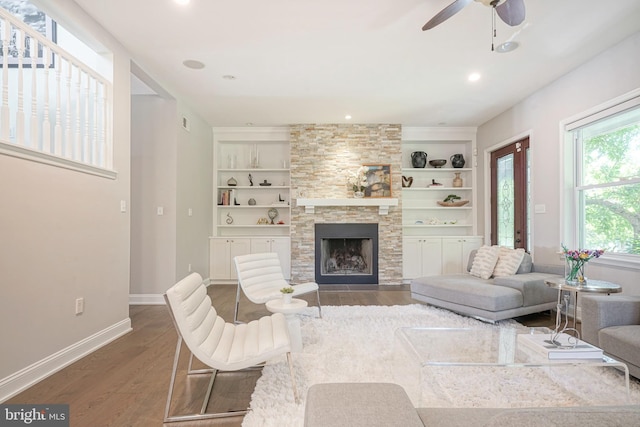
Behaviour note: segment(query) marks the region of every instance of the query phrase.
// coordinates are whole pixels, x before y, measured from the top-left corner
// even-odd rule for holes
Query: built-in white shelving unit
[[[291,213],[290,148],[288,130],[284,128],[224,128],[214,130],[214,198],[215,202],[210,251],[210,278],[215,282],[232,282],[236,279],[233,258],[238,255],[261,252],[278,252],[285,276],[290,278],[290,231]]]
[[[471,250],[482,245],[482,238],[477,236],[476,187],[476,128],[404,128],[402,148],[402,176],[413,180],[411,186],[402,189],[403,235],[403,274],[405,281],[426,274],[454,273],[463,271],[466,264],[465,258]],[[437,201],[443,201],[449,194],[454,194],[469,202],[463,206],[440,206]],[[412,152],[421,151],[427,153],[427,165],[423,168],[417,168],[412,165]],[[451,157],[455,154],[461,154],[466,161],[462,168],[452,168]],[[443,159],[448,162],[441,168],[432,167],[428,162],[435,159]],[[457,175],[462,181],[462,186],[454,187],[453,182]]]

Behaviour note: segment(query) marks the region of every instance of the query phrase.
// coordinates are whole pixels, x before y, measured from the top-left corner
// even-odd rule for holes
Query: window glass
[[[608,253],[631,254],[640,255],[640,107],[635,107],[606,116],[574,130],[576,173],[574,187],[576,193],[573,199],[576,205],[573,210],[579,220],[578,235],[579,244],[581,248],[604,249]]]

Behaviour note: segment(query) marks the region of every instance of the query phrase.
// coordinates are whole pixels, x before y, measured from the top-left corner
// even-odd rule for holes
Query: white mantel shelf
[[[305,213],[311,214],[315,213],[315,207],[318,206],[326,207],[331,206],[355,206],[368,207],[375,206],[379,207],[379,215],[387,215],[391,206],[398,206],[398,198],[298,198],[296,201],[299,207],[305,206]]]

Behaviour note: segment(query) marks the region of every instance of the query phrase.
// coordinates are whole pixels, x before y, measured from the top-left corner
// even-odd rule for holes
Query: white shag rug
[[[485,323],[444,310],[420,304],[399,306],[323,306],[323,319],[317,318],[317,308],[312,307],[305,309],[301,316],[301,328],[303,344],[303,352],[293,353],[294,367],[300,403],[294,402],[289,371],[285,358],[270,361],[263,369],[252,396],[249,413],[244,418],[243,427],[270,427],[303,426],[306,393],[311,385],[318,383],[345,382],[395,382],[393,366],[396,355],[394,345],[394,332],[399,327],[477,327],[482,328],[523,327],[512,319],[493,325]],[[532,385],[531,374],[520,373],[523,382],[529,390],[537,390],[542,401],[565,399],[561,391],[554,391],[552,386],[547,383]],[[483,387],[481,382],[487,379],[474,380],[472,373],[456,378],[444,372],[437,372],[441,378],[453,377],[455,381],[448,385],[456,390],[456,398],[463,399],[464,389]],[[632,381],[634,401],[639,401],[640,391],[636,383]],[[598,386],[589,381],[587,393],[598,393],[592,387]],[[421,406],[442,406],[434,401]],[[463,406],[477,406],[472,402],[463,402]],[[534,400],[530,406],[538,406]]]

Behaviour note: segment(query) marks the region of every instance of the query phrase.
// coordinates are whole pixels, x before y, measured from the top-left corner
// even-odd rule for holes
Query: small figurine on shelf
[[[250,183],[250,187],[251,186],[255,185],[253,183],[253,179],[251,174],[249,174],[248,177]]]
[[[227,213],[226,223],[229,225],[233,224],[234,221],[230,214],[231,213]]]

